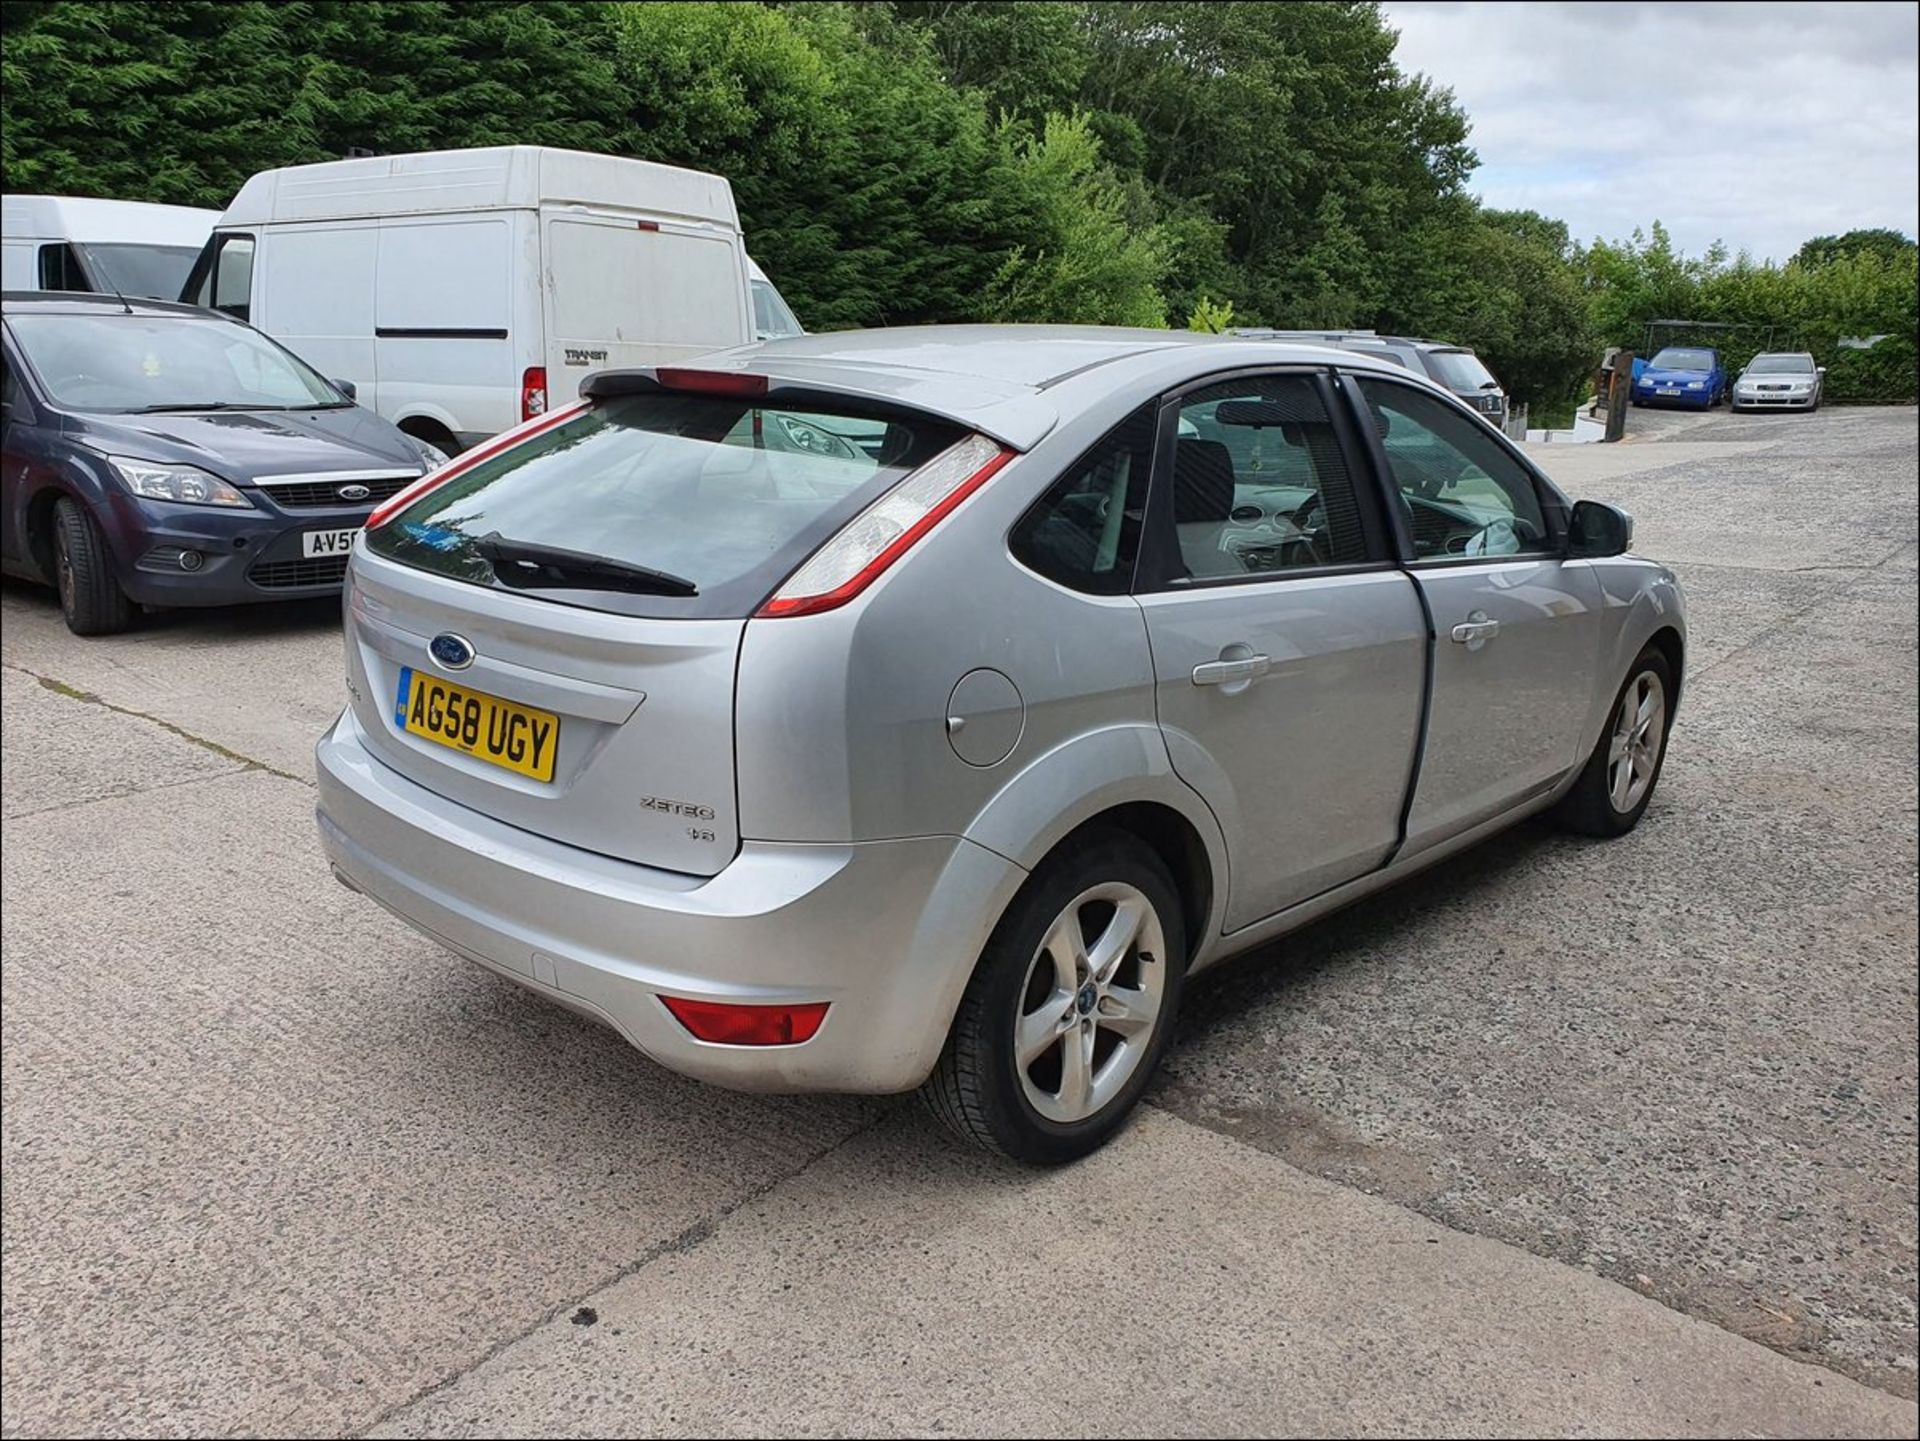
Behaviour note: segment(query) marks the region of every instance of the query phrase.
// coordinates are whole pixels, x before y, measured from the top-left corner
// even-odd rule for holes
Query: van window
[[[750,283],[750,292],[753,304],[756,339],[775,339],[802,335],[806,332],[773,284],[767,280],[753,279]]]
[[[608,399],[431,490],[367,536],[370,550],[404,564],[473,584],[525,591],[579,606],[640,615],[747,616],[816,548],[875,497],[962,438],[958,428],[933,419],[810,404],[796,408],[766,406],[744,399],[657,392]],[[659,575],[657,587],[632,574],[637,567]],[[539,553],[560,558],[552,565],[523,559]]]
[[[242,320],[250,319],[250,294],[255,244],[253,235],[240,232],[215,233],[195,262],[179,297],[185,302],[220,309]]]
[[[177,299],[199,252],[195,247],[132,243],[85,242],[82,247],[89,270],[99,279],[99,290],[117,292],[128,297],[173,301]]]
[[[86,292],[93,290],[72,245],[62,242],[41,245],[38,256],[39,276],[39,289],[49,291]]]

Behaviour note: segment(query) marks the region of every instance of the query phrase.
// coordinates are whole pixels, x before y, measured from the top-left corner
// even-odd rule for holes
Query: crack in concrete
[[[241,769],[260,771],[311,788],[313,782],[246,755],[205,737],[198,735],[175,723],[149,713],[113,703],[94,693],[85,691],[52,677],[39,674],[19,665],[6,662],[6,668],[32,678],[43,688],[58,695],[151,723],[181,739],[234,763]]]
[[[811,1155],[792,1169],[772,1178],[652,1246],[579,1296],[549,1307],[533,1324],[498,1340],[472,1362],[380,1412],[353,1434],[364,1437],[395,1417],[445,1391],[562,1316],[574,1312],[614,1286],[664,1258],[689,1253],[716,1234],[721,1225],[741,1209],[800,1176],[883,1123],[892,1112],[884,1108],[869,1121]]]
[[[1857,585],[1869,575],[1883,569],[1914,546],[1915,542],[1902,541],[1878,560],[1868,565],[1849,567],[1857,572],[1825,589],[1805,604],[1787,613],[1738,646],[1702,667],[1689,667],[1685,680],[1688,686],[1696,685],[1703,678],[1729,661],[1778,634],[1806,615]],[[1843,567],[1822,567],[1822,569],[1839,569]]]

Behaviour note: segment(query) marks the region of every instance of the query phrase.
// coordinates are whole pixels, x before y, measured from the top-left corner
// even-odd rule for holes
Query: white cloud
[[[1868,226],[1920,230],[1920,6],[1908,3],[1552,4],[1389,2],[1382,8],[1401,36],[1397,61],[1453,90],[1470,118],[1481,165],[1469,185],[1491,207],[1534,209],[1566,220],[1577,239],[1621,238],[1659,218],[1684,250],[1696,254],[1716,239],[1760,257],[1787,258],[1809,236]]]

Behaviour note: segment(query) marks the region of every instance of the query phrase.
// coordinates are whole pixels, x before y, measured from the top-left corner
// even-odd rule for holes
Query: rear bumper
[[[709,880],[620,861],[532,835],[450,802],[387,768],[361,745],[358,725],[349,711],[317,746],[318,822],[324,847],[338,876],[454,952],[609,1025],[660,1065],[703,1080],[745,1090],[891,1092],[916,1086],[932,1068],[982,945],[1025,873],[1011,861],[956,836],[839,845],[745,843],[732,863]],[[798,1046],[746,1047],[700,1043],[665,1010],[661,995],[737,1003],[830,1002],[825,1021],[813,1038]]]

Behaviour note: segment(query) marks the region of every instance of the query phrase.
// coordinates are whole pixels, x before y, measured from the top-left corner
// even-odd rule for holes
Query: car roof
[[[760,375],[801,388],[874,398],[949,417],[1024,451],[1058,424],[1064,407],[1048,391],[1107,367],[1171,361],[1183,354],[1209,350],[1206,369],[1337,364],[1406,376],[1408,372],[1391,361],[1323,344],[1264,341],[1188,331],[1052,325],[947,325],[819,333],[767,341],[710,354],[682,363],[680,369]],[[601,372],[591,380],[608,392],[623,383],[618,372]],[[1181,378],[1172,364],[1152,367],[1170,384]]]
[[[0,307],[7,314],[104,314],[166,315],[221,319],[235,324],[241,323],[220,311],[182,303],[87,292],[9,291],[0,294]]]

